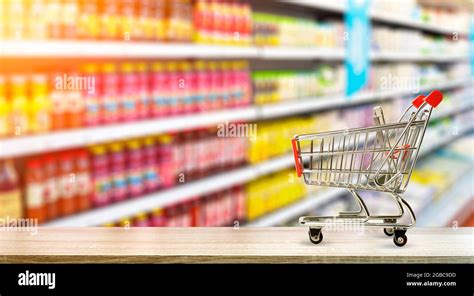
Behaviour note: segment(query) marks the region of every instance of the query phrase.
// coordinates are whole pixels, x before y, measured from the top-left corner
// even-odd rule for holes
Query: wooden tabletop
[[[407,232],[408,242],[404,247],[396,247],[391,238],[385,236],[381,229],[366,229],[362,232],[324,232],[324,241],[318,245],[312,244],[308,239],[307,228],[301,227],[288,228],[128,228],[38,228],[36,234],[25,232],[0,232],[0,263],[474,263],[473,236],[474,228],[415,228]]]

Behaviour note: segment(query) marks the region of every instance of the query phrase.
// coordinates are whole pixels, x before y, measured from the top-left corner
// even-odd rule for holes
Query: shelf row
[[[294,165],[294,161],[293,154],[287,154],[260,163],[229,171],[229,172],[210,177],[157,193],[150,194],[141,198],[129,200],[116,204],[67,217],[58,219],[44,224],[45,226],[58,227],[87,226],[95,226],[102,225],[111,221],[118,220],[123,217],[132,216],[138,212],[145,212],[155,208],[163,208],[172,204],[188,200],[194,196],[198,196],[214,192],[253,180],[262,176],[277,172],[290,167]],[[421,150],[419,154],[426,155],[431,151],[444,145],[448,144],[461,135],[473,129],[474,126],[469,126],[460,131],[455,135],[449,138],[438,139],[430,139],[425,143],[432,143]],[[292,206],[302,210],[309,207],[306,205],[298,207],[294,205],[280,211],[288,211],[292,213],[297,212]],[[261,219],[248,225],[260,225],[264,220]],[[272,219],[272,215],[279,215],[275,213],[262,219]]]
[[[129,123],[48,133],[48,134],[28,136],[0,140],[0,159],[29,155],[91,145],[125,139],[136,138],[154,134],[160,134],[204,127],[227,122],[242,121],[256,121],[311,112],[333,108],[344,107],[382,100],[404,95],[410,95],[410,90],[389,90],[391,91],[361,93],[349,98],[339,96],[320,97],[304,99],[283,103],[248,107],[190,115],[172,117]],[[419,91],[427,92],[433,89],[447,89],[472,83],[471,78],[447,82],[442,85],[435,85],[424,87]]]
[[[65,58],[99,58],[103,57],[112,58],[171,58],[222,59],[236,58],[241,59],[296,60],[310,60],[314,59],[327,60],[343,60],[345,56],[344,49],[334,48],[302,48],[280,47],[256,47],[250,46],[244,47],[171,43],[124,42],[89,41],[0,41],[0,57],[11,58],[41,57],[50,58],[55,58],[59,56]],[[469,58],[463,55],[445,55],[390,52],[373,52],[370,57],[375,61],[407,61],[430,62],[455,62]]]
[[[245,225],[252,227],[271,227],[280,225],[298,217],[319,206],[335,200],[345,194],[347,194],[347,190],[342,188],[328,188],[328,189],[309,196],[289,206],[251,222]],[[458,194],[455,201],[444,197],[441,201],[436,203],[436,208],[430,205],[426,205],[422,211],[422,215],[417,223],[423,225],[429,223],[433,226],[443,227],[447,225],[447,220],[452,217],[464,207],[471,198],[470,192],[465,192],[471,190],[470,186],[458,186],[462,189],[456,191]],[[456,139],[466,133],[474,129],[474,125],[464,129],[456,135],[436,141],[425,141],[427,145],[423,146],[419,154],[420,158],[428,155],[434,151],[451,143]],[[438,205],[442,205],[449,209],[449,213],[445,214],[446,219],[439,221],[435,219],[429,219],[429,215],[433,216],[435,213],[439,213],[439,209],[443,208]],[[472,172],[468,175],[472,180]],[[460,190],[463,191],[460,195]]]
[[[470,215],[474,201],[472,183],[474,176],[474,170],[472,169],[469,171],[464,173],[462,177],[446,192],[443,194],[442,198],[435,200],[431,200],[429,204],[423,208],[417,221],[417,224],[422,227],[456,227],[452,223],[454,219],[462,221]]]
[[[426,31],[439,34],[452,34],[456,32],[461,35],[466,35],[469,33],[465,30],[459,30],[452,28],[447,28],[443,26],[423,23],[423,22],[411,19],[407,17],[400,16],[396,14],[377,11],[370,12],[370,18],[374,21],[380,22],[388,24],[406,27],[414,29]],[[328,11],[342,14],[346,12],[346,8],[345,1],[335,1],[313,0],[282,0],[282,2],[289,4],[302,6],[315,9]]]

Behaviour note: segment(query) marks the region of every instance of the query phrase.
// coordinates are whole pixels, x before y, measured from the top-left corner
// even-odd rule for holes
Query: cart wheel
[[[321,229],[310,229],[309,232],[308,231],[310,241],[314,244],[318,244],[322,242],[323,238],[323,235]]]
[[[404,246],[407,242],[407,236],[404,234],[399,236],[395,235],[393,239],[393,240],[395,244],[396,245],[400,247]]]
[[[394,229],[392,228],[384,228],[383,230],[385,234],[385,235],[390,236],[394,235]]]

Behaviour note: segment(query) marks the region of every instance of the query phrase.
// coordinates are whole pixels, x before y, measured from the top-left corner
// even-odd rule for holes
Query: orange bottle
[[[12,77],[11,82],[10,94],[11,98],[10,105],[11,103],[10,116],[11,120],[10,121],[13,130],[11,132],[13,135],[18,136],[29,133],[30,129],[28,128],[30,127],[28,119],[28,105],[27,94],[26,77],[22,75],[16,75]]]
[[[32,80],[31,89],[31,104],[29,104],[29,120],[31,124],[31,131],[34,133],[40,133],[49,131],[51,128],[51,121],[50,117],[51,107],[51,102],[48,96],[48,87],[47,76],[43,74],[38,74],[33,76]]]
[[[77,128],[83,126],[83,123],[85,115],[85,102],[83,97],[81,88],[85,88],[92,87],[94,82],[91,77],[85,77],[86,85],[73,89],[69,89],[64,94],[64,100],[66,101],[65,119],[65,123],[66,127],[71,128]],[[77,77],[80,75],[71,71],[70,77]]]
[[[119,20],[120,34],[121,34],[120,38],[126,40],[141,40],[144,32],[140,30],[137,20],[136,11],[136,5],[135,0],[122,0],[117,2],[121,3],[119,4],[120,10],[119,14],[120,16]]]
[[[88,151],[84,149],[80,149],[75,153],[76,171],[76,178],[77,202],[76,208],[77,206],[78,211],[83,211],[89,209],[91,206],[92,182],[91,176],[90,165],[90,158]]]
[[[101,0],[99,9],[102,11],[100,18],[100,37],[104,39],[119,39],[123,36],[120,36],[120,24],[119,5],[119,1],[115,0]],[[93,1],[88,0],[92,3]]]
[[[65,152],[60,155],[59,160],[59,187],[60,191],[59,202],[59,210],[61,215],[70,215],[76,212],[77,196],[76,187],[77,177],[75,171],[75,166],[73,156],[70,152]]]
[[[78,18],[78,24],[77,33],[79,38],[84,39],[95,39],[99,37],[100,31],[100,21],[98,9],[98,2],[96,1],[84,0],[80,0],[80,6]]]
[[[41,163],[39,159],[32,159],[27,161],[25,175],[26,199],[26,218],[37,219],[38,223],[43,223],[46,219],[46,205],[44,199],[44,191],[45,187],[44,185],[45,177]]]
[[[0,161],[0,218],[7,218],[16,219],[22,217],[23,208],[21,196],[21,192],[18,180],[18,176],[13,164],[11,160],[5,161]]]
[[[7,99],[6,94],[5,80],[4,76],[0,75],[0,138],[2,138],[8,135],[10,129],[9,126],[8,117],[10,113],[10,104]]]
[[[59,195],[58,172],[58,165],[56,159],[53,155],[46,155],[43,159],[43,164],[45,176],[45,185],[44,198],[46,203],[46,207],[47,217],[48,220],[57,218],[59,215]]]
[[[64,81],[64,77],[61,73],[57,73],[51,76],[51,85],[50,92],[49,96],[52,104],[51,109],[51,124],[53,130],[58,130],[65,129],[67,125],[66,115],[67,105],[68,107],[67,101],[65,98],[67,93],[65,84],[67,84],[67,81]]]

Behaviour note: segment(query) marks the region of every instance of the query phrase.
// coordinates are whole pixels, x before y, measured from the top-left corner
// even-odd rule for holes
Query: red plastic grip
[[[416,108],[418,108],[424,103],[425,99],[425,96],[423,95],[419,95],[412,101],[412,105]]]
[[[442,102],[443,98],[443,94],[442,92],[438,90],[434,90],[425,98],[425,102],[426,102],[434,108],[435,108]]]
[[[302,171],[300,160],[299,161],[297,146],[296,139],[292,139],[292,146],[295,163],[295,166],[298,178],[299,177],[301,177]]]

